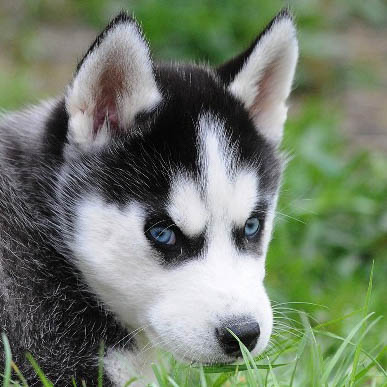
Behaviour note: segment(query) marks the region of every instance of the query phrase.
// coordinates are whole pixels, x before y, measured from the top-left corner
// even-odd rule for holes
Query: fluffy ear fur
[[[69,116],[69,142],[75,144],[84,150],[88,149],[92,146],[104,145],[115,131],[129,131],[136,114],[151,109],[162,99],[156,84],[148,47],[136,22],[125,13],[120,13],[97,38],[78,66],[74,80],[67,90],[66,101],[66,106]]]
[[[275,17],[247,51],[218,68],[218,73],[221,78],[228,86],[229,91],[243,103],[258,130],[274,145],[278,145],[281,141],[283,129],[287,114],[286,100],[290,93],[298,56],[298,45],[295,28],[292,18],[288,10],[283,10]]]

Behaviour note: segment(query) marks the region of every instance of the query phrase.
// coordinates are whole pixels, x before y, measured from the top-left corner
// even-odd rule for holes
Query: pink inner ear
[[[272,61],[267,67],[262,77],[259,81],[256,86],[258,92],[250,109],[250,114],[254,117],[258,116],[262,112],[270,108],[271,103],[272,104],[276,94],[275,92],[277,71],[279,64],[277,61]]]
[[[119,122],[117,110],[114,102],[109,104],[97,105],[94,116],[93,131],[94,135],[97,135],[98,131],[102,128],[106,121],[108,127],[109,132],[118,132],[119,128]]]
[[[117,64],[116,62],[112,65],[107,67],[105,71],[101,75],[99,79],[99,84],[97,88],[99,91],[96,97],[97,102],[94,114],[94,119],[93,130],[95,136],[107,120],[109,132],[117,132],[120,128],[119,118],[117,104],[119,96],[122,95],[124,84],[124,74]]]

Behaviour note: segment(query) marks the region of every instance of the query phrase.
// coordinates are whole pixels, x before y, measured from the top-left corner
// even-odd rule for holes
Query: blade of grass
[[[268,355],[271,359],[272,357],[280,355],[289,350],[292,349],[299,340],[300,339],[296,339],[293,337],[280,341],[276,342],[272,349],[271,348],[264,352],[255,359],[258,360],[262,360],[267,358]],[[272,339],[277,339],[274,334],[273,336],[272,334]]]
[[[185,375],[184,386],[185,387],[189,386],[189,384],[188,384],[191,377],[191,367],[189,367],[188,370]]]
[[[11,365],[14,371],[18,377],[21,382],[23,387],[28,387],[28,384],[26,380],[15,363],[12,360]]]
[[[200,367],[200,383],[201,387],[207,387],[207,383],[203,369],[203,367]]]
[[[350,332],[338,349],[335,354],[330,360],[326,366],[322,376],[322,383],[327,383],[329,377],[334,367],[340,358],[343,352],[351,340],[358,331],[362,326],[364,322],[374,314],[375,313],[370,313],[357,324]]]
[[[259,380],[255,380],[255,385],[257,382],[259,386],[264,386],[264,381],[261,374],[259,373],[255,359],[252,356],[250,352],[247,348],[242,342],[238,340],[239,341],[240,349],[241,347],[242,356],[245,355],[248,360],[249,364],[254,368],[255,373],[251,373],[254,375],[254,379],[258,379]]]
[[[387,346],[384,346],[384,347],[371,361],[369,365],[365,367],[362,371],[358,372],[355,377],[355,382],[359,381],[359,380],[367,374],[370,369],[379,364],[377,360],[381,358],[387,350]],[[383,368],[384,376],[387,376],[386,372]]]
[[[129,386],[133,383],[139,379],[137,377],[133,377],[127,381],[124,386],[124,387],[128,387]]]
[[[351,375],[350,382],[350,387],[354,385],[357,372],[357,369],[360,357],[362,344],[362,339],[359,339],[358,342],[355,353]],[[373,278],[374,265],[374,261],[373,261],[371,269],[368,287],[363,312],[363,317],[365,317],[368,313],[369,305],[371,297]],[[366,329],[365,325],[361,325],[361,333]]]
[[[361,308],[356,310],[341,317],[322,323],[318,324],[314,326],[314,330],[323,328],[324,327],[338,323],[355,315],[363,311],[363,308]]]
[[[298,351],[297,349],[295,364],[292,373],[290,382],[289,387],[292,387],[293,385],[297,367],[299,362],[299,360],[304,352],[307,342],[307,333],[305,333],[298,347]]]
[[[296,372],[299,361],[299,360],[298,356],[295,361],[295,365],[294,365],[290,381],[289,387],[292,387],[294,382]]]
[[[252,359],[254,364],[255,363],[251,356],[250,352],[247,349],[235,333],[231,330],[227,328],[228,332],[238,341],[241,351],[243,359],[247,368],[247,380],[250,386],[254,386],[257,384],[256,383],[252,367],[251,366],[250,359]]]
[[[330,332],[320,331],[319,334],[336,339],[344,342],[345,340],[346,339],[338,335],[334,334]],[[363,349],[362,348],[362,353],[366,356],[372,361],[374,360],[374,357],[368,352]],[[387,376],[386,372],[383,367],[380,363],[376,361],[376,365],[383,374]],[[381,315],[380,317],[373,322],[373,323],[379,321],[382,317]],[[355,346],[355,343],[351,342],[349,342],[349,344]]]
[[[307,341],[310,342],[310,348],[312,357],[310,358],[311,364],[310,362],[310,367],[306,367],[312,374],[310,378],[311,385],[315,386],[320,384],[321,380],[321,373],[322,365],[321,367],[323,361],[319,346],[315,337],[314,332],[309,322],[308,316],[303,312],[300,316],[304,326],[305,326],[305,331],[307,335]]]
[[[340,359],[335,367],[335,371],[334,375],[330,379],[330,385],[335,386],[347,386],[346,380],[347,382],[349,377],[348,371],[350,368],[353,361],[353,356],[355,352],[355,346],[347,349],[342,355]]]
[[[54,386],[52,382],[48,379],[46,377],[41,369],[33,357],[30,353],[26,353],[26,356],[28,360],[32,366],[34,370],[39,377],[44,387],[52,387]]]
[[[167,378],[168,382],[173,386],[171,387],[181,387],[171,378],[173,377],[168,376]]]
[[[292,340],[290,346],[289,344],[284,347],[278,348],[280,349],[275,352],[271,353],[267,351],[265,358],[268,359],[272,358],[269,363],[270,367],[267,371],[264,379],[262,378],[260,382],[263,386],[267,386],[268,384],[268,378],[270,374],[270,369],[274,368],[274,364],[271,364],[275,362],[276,362],[279,357],[289,351],[293,349],[294,349],[294,340]],[[257,360],[261,360],[264,358],[260,357],[263,355],[260,355],[258,359],[255,359],[255,363],[256,367],[258,366],[256,362]],[[258,377],[262,376],[261,375],[261,374],[257,372]]]
[[[240,369],[240,365],[237,365],[234,371],[234,376],[235,376],[239,373]]]
[[[254,386],[256,385],[254,375],[253,370],[250,363],[247,355],[245,350],[242,348],[241,347],[242,356],[247,368],[247,379],[249,386]]]
[[[203,367],[204,371],[206,374],[219,373],[233,373],[237,371],[247,371],[247,367],[246,364],[240,364],[238,365],[229,365],[211,366],[207,366]],[[268,370],[271,368],[268,364],[255,364],[257,368],[257,369]],[[275,368],[286,366],[292,363],[282,363],[280,364],[274,364],[270,366],[274,369]]]
[[[162,386],[165,384],[163,379],[160,374],[159,370],[156,364],[154,363],[152,363],[152,366],[151,366],[155,376],[159,385]]]
[[[275,387],[280,387],[278,383],[278,381],[269,362],[269,368],[270,376],[272,377],[273,383]]]
[[[248,369],[246,364],[235,364],[237,365],[230,364],[224,365],[226,364],[221,364],[217,365],[205,366],[203,368],[205,373],[236,373],[239,371],[245,371]],[[294,344],[294,340],[292,339],[290,344],[284,347],[282,347],[275,351],[264,352],[266,359],[268,355],[271,357],[275,356],[277,357],[284,352],[290,349]],[[259,364],[256,362],[264,359],[261,353],[255,360],[251,357],[255,369],[269,370],[269,364]],[[282,367],[291,364],[289,363],[282,363],[278,364],[271,364],[272,368]]]
[[[216,379],[212,385],[212,387],[220,387],[230,378],[231,374],[229,373],[223,373]]]
[[[10,347],[9,342],[4,332],[2,335],[1,334],[4,349],[5,357],[5,368],[3,378],[3,387],[7,387],[10,385],[11,377],[11,366],[12,356]]]

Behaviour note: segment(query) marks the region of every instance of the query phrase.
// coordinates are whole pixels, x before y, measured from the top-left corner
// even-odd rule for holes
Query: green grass
[[[369,348],[367,338],[376,329],[381,319],[373,312],[369,312],[373,282],[373,270],[372,268],[367,292],[365,293],[362,308],[355,313],[316,325],[307,313],[292,308],[290,304],[274,307],[287,322],[286,327],[282,326],[274,331],[270,348],[255,360],[244,345],[239,341],[244,361],[239,365],[215,365],[207,366],[178,364],[169,354],[160,353],[160,363],[152,365],[157,384],[152,385],[164,387],[183,387],[194,386],[209,387],[232,386],[274,386],[344,386],[349,387],[371,385],[384,385],[387,381],[387,373],[381,362],[387,350],[387,346],[382,344]],[[12,360],[11,350],[6,337],[3,333],[2,338],[6,359],[3,374],[3,387],[14,386],[28,386]],[[352,327],[345,337],[332,333],[328,328],[340,321],[347,320]],[[53,386],[31,355],[27,354],[28,359],[45,387]],[[98,372],[98,386],[102,387],[103,364],[100,360]],[[135,375],[124,386],[128,386],[138,379]],[[100,358],[103,353],[103,345],[101,345]],[[12,368],[17,372],[11,376]],[[287,312],[280,312],[281,308]],[[73,386],[77,385],[73,379]]]

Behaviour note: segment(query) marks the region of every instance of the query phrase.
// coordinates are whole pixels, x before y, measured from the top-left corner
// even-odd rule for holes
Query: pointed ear
[[[136,22],[125,13],[120,13],[97,38],[79,64],[73,81],[68,88],[66,96],[66,106],[69,116],[69,122],[68,141],[84,150],[105,144],[116,132],[129,131],[137,113],[151,110],[160,102],[161,96],[155,81],[149,49]]]
[[[218,68],[219,77],[226,83],[230,92],[243,103],[255,125],[258,131],[264,135],[274,146],[280,143],[287,112],[286,101],[290,93],[298,56],[298,45],[295,28],[291,15],[288,10],[283,10],[275,17],[248,50]]]

